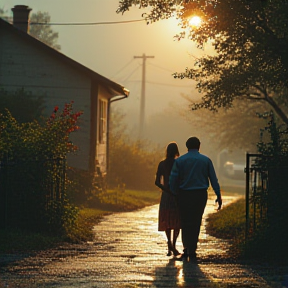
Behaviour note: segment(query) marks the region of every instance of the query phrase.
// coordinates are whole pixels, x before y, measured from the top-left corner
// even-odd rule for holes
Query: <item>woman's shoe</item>
[[[180,255],[180,253],[174,246],[172,251],[174,256],[176,256]]]
[[[173,245],[170,241],[167,242],[168,246],[168,251],[167,256],[171,256],[173,252],[174,257],[175,256],[178,256],[180,254],[178,250]]]

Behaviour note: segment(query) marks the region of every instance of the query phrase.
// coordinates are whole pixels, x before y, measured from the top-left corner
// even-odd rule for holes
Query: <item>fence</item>
[[[263,155],[259,154],[252,154],[246,153],[246,166],[245,170],[246,176],[246,229],[245,233],[246,239],[252,236],[260,229],[264,227],[269,227],[270,230],[277,229],[277,227],[285,227],[288,221],[288,199],[287,186],[288,168],[284,162],[281,164],[272,162],[272,159],[265,159]],[[264,161],[266,161],[266,165],[261,165]],[[262,167],[267,167],[266,169]]]
[[[268,171],[263,170],[262,167],[257,164],[257,160],[263,156],[260,154],[252,154],[246,153],[246,166],[245,170],[246,176],[246,229],[245,233],[246,239],[257,230],[257,228],[266,222],[267,218],[267,206],[268,184]]]
[[[57,212],[57,209],[61,209],[61,204],[64,199],[66,168],[66,163],[65,159],[32,160],[22,161],[13,161],[7,158],[0,162],[0,228],[18,228],[30,230],[41,231],[48,229],[51,222],[51,212]]]

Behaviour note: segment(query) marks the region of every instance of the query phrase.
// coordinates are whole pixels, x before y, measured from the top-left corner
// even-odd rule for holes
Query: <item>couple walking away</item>
[[[176,256],[181,255],[176,248],[176,242],[181,228],[182,235],[183,252],[179,259],[187,258],[191,259],[196,258],[196,251],[202,218],[207,201],[207,190],[209,186],[209,180],[217,197],[216,202],[218,202],[218,210],[221,210],[222,202],[220,188],[213,164],[211,159],[199,152],[200,146],[200,140],[196,137],[191,137],[185,142],[188,152],[180,157],[180,155],[177,143],[173,142],[169,143],[166,149],[166,156],[164,160],[159,163],[156,175],[155,185],[161,189],[162,193],[159,208],[158,231],[165,231],[167,238],[168,251],[167,256],[173,255]]]

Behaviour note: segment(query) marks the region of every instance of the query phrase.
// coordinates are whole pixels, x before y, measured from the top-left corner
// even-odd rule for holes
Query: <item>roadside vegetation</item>
[[[217,213],[211,214],[208,219],[207,227],[206,227],[208,234],[218,238],[229,240],[232,245],[228,253],[232,257],[248,261],[259,262],[267,262],[281,264],[288,264],[287,251],[287,233],[282,229],[283,227],[281,223],[274,229],[272,234],[271,231],[268,227],[260,229],[257,233],[249,234],[247,239],[245,239],[246,216],[245,203],[245,198],[241,198],[222,209]]]
[[[219,238],[228,239],[232,242],[231,255],[237,256],[247,260],[283,263],[288,264],[288,248],[287,250],[288,236],[287,228],[288,222],[288,212],[287,207],[288,203],[287,190],[287,182],[286,178],[288,170],[288,128],[284,125],[277,125],[274,117],[274,113],[270,112],[260,116],[266,119],[268,123],[262,133],[267,133],[270,139],[266,142],[260,141],[257,146],[261,157],[257,158],[250,172],[256,173],[261,173],[260,181],[253,187],[253,191],[249,198],[249,224],[246,232],[246,205],[244,199],[240,199],[216,213],[209,216],[207,228],[209,234]]]
[[[210,214],[207,220],[207,225],[206,229],[208,234],[221,239],[226,239],[232,242],[232,248],[230,252],[232,256],[238,257],[244,253],[243,249],[245,242],[245,225],[246,221],[245,210],[245,200],[243,196],[234,202],[226,206],[216,213]]]

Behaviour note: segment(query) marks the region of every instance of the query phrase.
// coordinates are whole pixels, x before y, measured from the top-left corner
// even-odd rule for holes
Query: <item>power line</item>
[[[146,81],[146,83],[151,84],[165,86],[171,86],[181,88],[191,88],[191,86],[189,85],[180,85],[168,83],[162,83],[158,82]],[[140,80],[130,80],[127,82],[136,82],[140,83],[142,81]]]
[[[114,78],[116,76],[122,71],[131,63],[133,62],[131,61],[135,60],[133,58],[119,70],[118,71],[118,72],[114,74],[111,78]]]
[[[156,82],[146,81],[146,83],[157,85],[171,86],[175,87],[184,88],[191,88],[191,86],[187,85],[183,86],[185,85],[178,85],[174,84],[176,85],[171,84],[161,83],[157,82],[159,83]]]
[[[138,70],[139,66],[138,66],[127,76],[125,76],[127,77],[123,79],[125,80],[121,80],[124,84],[135,72],[136,71]]]
[[[150,65],[158,68],[169,72],[174,73],[173,71],[166,68],[162,67],[161,66],[150,63],[148,64]]]
[[[51,25],[60,26],[73,26],[71,25],[78,26],[96,25],[103,25],[118,24],[122,24],[140,22],[145,21],[145,19],[136,19],[136,20],[118,21],[114,21],[108,22],[110,21],[98,22],[93,22],[73,23],[54,23],[48,22],[50,23],[44,22],[30,22],[29,25],[42,25],[53,26]]]

